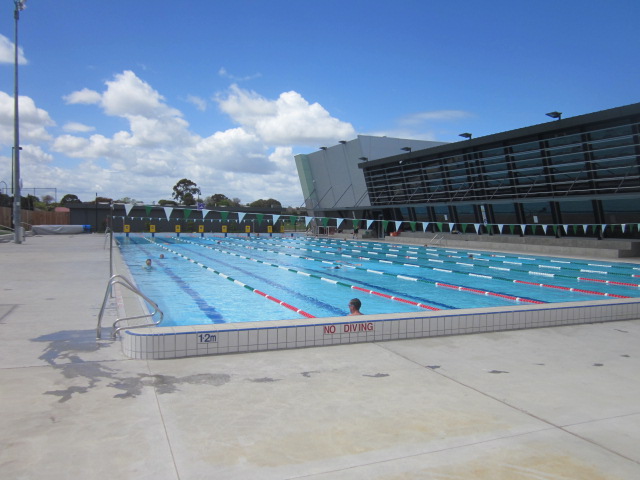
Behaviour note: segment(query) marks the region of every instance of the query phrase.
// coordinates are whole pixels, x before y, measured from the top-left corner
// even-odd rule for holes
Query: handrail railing
[[[436,234],[431,240],[428,244],[429,245],[438,246],[444,239],[444,235],[440,234]],[[435,239],[435,243],[434,241]]]
[[[101,340],[102,336],[102,320],[105,308],[112,289],[115,284],[121,285],[141,297],[152,306],[154,310],[152,313],[129,317],[117,318],[113,325],[114,331],[111,333],[114,340],[121,329],[128,328],[139,328],[159,325],[162,321],[164,316],[163,312],[159,309],[157,304],[146,296],[127,279],[121,275],[113,275],[109,280],[98,319],[96,338]],[[118,327],[118,323],[125,321],[146,318],[152,318],[157,312],[160,316],[159,320],[148,323],[137,325],[133,325],[125,327]]]

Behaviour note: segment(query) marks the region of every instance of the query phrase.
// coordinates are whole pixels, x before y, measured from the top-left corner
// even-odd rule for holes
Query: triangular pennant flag
[[[374,221],[375,220],[367,220],[367,224],[366,226],[367,230],[369,230],[371,226]]]
[[[220,213],[222,222],[223,221],[227,221],[229,213],[231,212],[227,211],[221,211]]]
[[[608,224],[602,224],[601,226],[602,230],[603,234]]]
[[[202,214],[202,219],[205,219],[208,214],[211,210],[203,209],[201,210]]]
[[[145,208],[146,216],[149,217],[152,209],[154,207],[150,206],[145,206]]]
[[[514,233],[515,225],[510,224],[509,227],[510,233],[512,234]]]
[[[501,235],[503,231],[504,224],[498,224],[498,230]]]
[[[256,214],[256,218],[258,222],[258,226],[260,226],[262,221],[263,221],[264,215],[265,214]]]
[[[479,233],[480,228],[480,224],[474,224],[474,226],[477,234],[478,233]]]
[[[587,224],[583,224],[582,227],[583,225],[583,230],[586,235],[589,225]]]
[[[237,213],[238,215],[238,221],[239,223],[242,222],[246,214],[247,213],[243,213],[239,212]]]
[[[396,231],[399,231],[401,226],[403,222],[401,221],[395,221],[395,225]]]
[[[190,216],[192,212],[192,209],[183,209],[184,219],[189,219]]]
[[[621,224],[623,234],[624,232],[625,234],[626,228],[626,224]]]
[[[388,220],[383,220],[382,223],[383,228],[383,232],[386,232],[389,222]]]
[[[343,218],[336,218],[336,227],[339,228],[342,223],[345,219]]]
[[[573,234],[575,234],[573,235],[577,234],[577,230],[578,226],[576,225],[572,225]]]
[[[274,226],[278,220],[279,220],[280,216],[281,215],[272,215],[272,219]]]
[[[543,231],[546,236],[547,233],[548,225],[542,225]]]
[[[416,231],[416,222],[409,222],[411,230],[414,232]]]
[[[422,222],[423,224],[423,231],[426,232],[430,223],[431,222]]]
[[[309,224],[314,217],[306,216],[305,217],[305,226],[307,226],[307,228]]]
[[[128,216],[130,212],[134,206],[133,204],[124,204],[126,214],[124,215],[127,216]]]
[[[359,228],[360,219],[353,219],[352,221],[352,225],[353,229]]]
[[[527,224],[526,226],[526,224],[522,224],[520,225],[521,229],[521,232],[524,236],[526,229]]]
[[[323,226],[326,227],[327,227],[329,222],[329,218],[325,217],[324,216],[321,220]]]
[[[466,229],[467,231],[468,224],[461,224],[462,232],[465,233],[466,233]]]
[[[165,212],[166,218],[168,220],[170,220],[170,217],[173,210],[173,207],[163,207]]]
[[[537,226],[539,225],[535,224],[532,224],[531,226],[532,234],[536,235]]]
[[[297,221],[298,217],[296,216],[291,215],[290,214],[289,219],[290,224],[295,224]]]
[[[558,225],[552,225],[552,229],[555,235],[556,234],[557,236]]]
[[[436,222],[437,227],[440,232],[442,232],[442,227],[443,223],[441,222]]]
[[[454,231],[455,227],[455,223],[450,223],[448,224],[449,226],[449,231],[452,232]]]
[[[567,235],[569,232],[569,226],[570,225],[567,224],[563,225],[564,230]]]

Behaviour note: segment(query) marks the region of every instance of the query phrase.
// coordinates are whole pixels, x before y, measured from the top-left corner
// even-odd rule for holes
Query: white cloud
[[[352,126],[333,117],[319,103],[310,103],[297,92],[285,92],[275,99],[268,99],[256,93],[233,86],[226,92],[216,97],[219,107],[239,126],[201,136],[193,133],[181,112],[168,104],[163,96],[150,85],[130,71],[124,71],[105,82],[104,88],[101,92],[84,88],[63,97],[66,104],[98,108],[103,115],[123,119],[127,126],[108,136],[96,128],[71,120],[63,125],[64,133],[54,138],[46,130],[54,124],[46,111],[36,107],[32,99],[21,96],[21,125],[25,125],[23,136],[31,145],[25,144],[23,176],[25,187],[56,186],[61,193],[75,193],[82,199],[90,200],[97,193],[114,198],[127,196],[149,202],[170,197],[173,185],[181,178],[190,178],[202,188],[203,195],[222,193],[248,202],[261,198],[273,197],[288,205],[301,203],[301,194],[293,156],[294,146],[323,144],[356,136]],[[13,102],[9,95],[0,91],[0,142],[12,145]],[[0,166],[0,179],[5,176],[6,164]]]
[[[49,141],[52,138],[45,128],[56,125],[45,110],[38,108],[30,97],[19,95],[19,103],[20,139],[22,145],[26,142],[31,142],[40,143]],[[0,145],[13,145],[14,105],[14,98],[6,93],[0,91]]]
[[[68,95],[63,97],[63,98],[67,104],[99,104],[102,98],[101,94],[93,90],[85,88],[83,89],[72,93]]]
[[[398,123],[402,125],[415,125],[434,121],[438,122],[447,121],[452,121],[472,117],[471,113],[465,111],[455,110],[440,110],[438,111],[429,111],[410,114],[399,119]]]
[[[236,76],[230,73],[223,67],[221,67],[218,72],[219,76],[230,79],[236,82],[246,81],[262,77],[262,74],[258,73],[242,77]]]
[[[95,127],[88,126],[81,123],[75,122],[68,122],[63,126],[63,130],[69,132],[74,132],[83,133],[90,132],[95,130]]]
[[[200,97],[192,95],[188,95],[186,99],[188,103],[190,103],[194,105],[197,109],[201,111],[205,111],[207,107],[207,101],[203,99]]]
[[[329,112],[317,103],[309,104],[299,93],[292,91],[282,93],[277,100],[269,100],[252,91],[241,89],[236,85],[232,85],[227,93],[216,98],[222,111],[230,116],[233,120],[257,135],[266,143],[273,146],[287,144],[313,146],[324,141],[336,141],[340,139],[348,139],[355,136],[355,131],[352,125],[330,116]]]
[[[11,41],[5,36],[0,34],[0,63],[8,63],[13,64],[15,61],[15,43]],[[24,65],[28,63],[23,51],[22,47],[18,46],[18,65]]]

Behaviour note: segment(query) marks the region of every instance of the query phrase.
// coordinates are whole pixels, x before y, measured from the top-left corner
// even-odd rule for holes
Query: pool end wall
[[[355,317],[338,317],[275,321],[258,321],[241,323],[176,327],[157,327],[122,331],[122,351],[126,356],[137,359],[162,359],[313,347],[443,336],[492,332],[640,319],[640,301],[631,301],[624,299],[539,305],[439,311],[411,314],[366,315]]]

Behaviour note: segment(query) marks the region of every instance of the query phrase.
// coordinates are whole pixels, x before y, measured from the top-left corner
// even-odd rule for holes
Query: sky
[[[299,206],[304,202],[293,157],[363,135],[380,135],[447,142],[465,141],[458,135],[467,131],[478,137],[551,121],[544,113],[560,110],[564,118],[640,102],[640,37],[637,26],[640,4],[637,0],[588,1],[580,0],[460,0],[455,2],[427,0],[192,0],[188,2],[161,0],[66,0],[62,2],[28,0],[19,20],[20,169],[23,194],[62,196],[69,193],[89,202],[97,196],[118,199],[126,197],[150,204],[171,197],[173,186],[184,177],[196,182],[205,197],[219,192],[247,203],[262,198],[275,198],[285,206]],[[14,2],[5,0],[0,10],[0,191],[11,189],[14,107]]]

